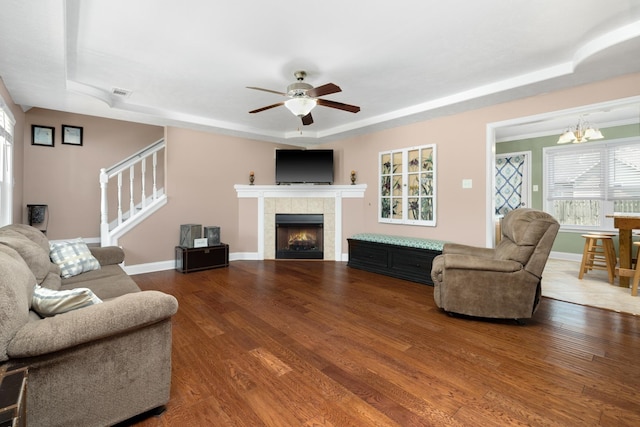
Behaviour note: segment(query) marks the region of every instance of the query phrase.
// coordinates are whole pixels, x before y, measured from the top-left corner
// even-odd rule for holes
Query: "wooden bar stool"
[[[617,259],[613,243],[613,239],[611,235],[597,234],[586,234],[582,236],[585,240],[583,255],[579,275],[579,279],[583,278],[584,274],[591,270],[605,270],[608,274],[609,283],[613,285],[616,274],[616,269]]]
[[[638,260],[640,256],[640,246],[637,244],[640,242],[634,241],[632,245],[637,246],[636,254],[635,255],[632,259],[632,268],[637,268]],[[632,234],[632,238],[640,237],[640,232],[636,231],[635,230]]]
[[[635,271],[632,282],[631,291],[631,296],[637,296],[638,292],[638,286],[640,282],[640,262],[638,262],[638,258],[640,258],[640,242],[634,242],[633,245],[637,248],[636,255]]]
[[[638,288],[638,278],[640,278],[640,264],[639,260],[640,256],[640,241],[632,241],[631,255],[632,254],[631,268],[616,268],[616,273],[620,278],[625,277],[631,278],[631,285],[632,293],[631,291],[632,296],[637,296]],[[633,247],[636,247],[635,256],[633,253]],[[637,233],[633,232],[633,237],[637,236]]]

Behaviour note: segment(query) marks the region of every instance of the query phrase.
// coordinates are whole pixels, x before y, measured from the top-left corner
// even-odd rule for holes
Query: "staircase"
[[[167,198],[163,187],[158,189],[158,182],[164,183],[165,139],[161,139],[109,168],[100,170],[101,205],[101,223],[100,227],[101,239],[101,246],[117,245],[118,239],[167,203]],[[151,166],[151,170],[148,174],[147,167],[148,162]],[[162,161],[158,168],[158,160],[159,156]],[[148,188],[152,188],[149,195],[147,195]]]

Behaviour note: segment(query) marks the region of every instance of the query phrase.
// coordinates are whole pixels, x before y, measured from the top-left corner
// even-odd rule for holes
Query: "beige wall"
[[[485,177],[485,123],[477,113],[473,112],[414,124],[358,137],[336,143],[331,145],[342,150],[345,177],[351,170],[357,170],[358,182],[369,184],[364,199],[360,204],[353,203],[358,212],[357,216],[345,215],[343,227],[346,236],[360,232],[372,232],[447,240],[452,240],[474,244],[482,244],[484,235]],[[437,148],[436,160],[437,186],[437,227],[428,227],[378,223],[377,209],[378,157],[379,152],[392,149],[412,147],[426,144],[436,144]],[[463,178],[473,180],[473,190],[462,190],[461,183]],[[346,240],[343,246],[343,253],[347,252]],[[459,126],[462,121],[465,125]]]
[[[350,170],[357,170],[359,183],[369,184],[364,199],[344,200],[343,230],[345,237],[362,231],[428,237],[483,246],[486,240],[487,209],[486,191],[486,127],[488,123],[640,95],[640,73],[586,86],[543,95],[338,141],[321,147],[334,149],[336,154],[336,184],[348,184]],[[221,226],[222,241],[230,244],[231,253],[257,252],[256,229],[257,217],[246,211],[255,208],[255,201],[237,200],[234,184],[247,184],[250,170],[255,172],[257,184],[274,184],[274,144],[178,128],[167,128],[167,191],[169,202],[151,218],[120,239],[119,244],[126,248],[128,265],[167,261],[173,259],[174,246],[179,242],[179,224],[192,223]],[[97,119],[43,110],[27,114],[26,130],[32,123],[56,125],[58,135],[61,123],[90,126],[93,142],[86,147],[58,146],[54,148],[32,147],[25,142],[24,204],[33,202],[52,203],[52,237],[96,236],[99,207],[96,170],[119,160],[122,140],[148,127],[120,122]],[[377,156],[380,151],[432,143],[437,144],[437,171],[438,183],[437,228],[383,224],[377,223]],[[80,222],[88,215],[80,209],[70,208],[67,196],[78,189],[77,183],[84,180],[92,182],[82,188],[82,206],[94,206],[83,199],[95,194],[95,224],[85,229]],[[42,178],[54,180],[55,185],[47,185],[51,192],[41,191]],[[473,179],[473,189],[462,189],[462,179]],[[79,161],[94,164],[90,167],[78,166]],[[347,251],[346,239],[343,243],[343,254]],[[150,137],[146,142],[153,142],[158,137]],[[104,156],[111,156],[105,166]],[[76,117],[81,123],[68,121]],[[150,134],[159,129],[150,127]],[[37,174],[27,173],[35,169]]]
[[[50,239],[72,238],[76,237],[91,238],[99,238],[100,210],[100,195],[99,172],[101,168],[106,168],[163,137],[165,128],[121,121],[35,108],[26,113],[23,141],[24,147],[24,179],[22,215],[14,218],[15,222],[27,223],[26,204],[48,204],[50,217],[47,234]],[[31,145],[31,124],[55,127],[55,140],[54,147]],[[61,124],[83,127],[83,146],[66,145],[61,143]]]

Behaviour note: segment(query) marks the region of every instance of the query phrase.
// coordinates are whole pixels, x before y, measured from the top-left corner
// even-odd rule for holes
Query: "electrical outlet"
[[[472,179],[463,179],[462,182],[462,188],[465,189],[471,189],[472,187]]]

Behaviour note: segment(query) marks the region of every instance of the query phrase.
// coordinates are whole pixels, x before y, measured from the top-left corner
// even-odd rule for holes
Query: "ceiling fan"
[[[319,98],[319,97],[335,93],[341,92],[341,88],[334,84],[330,83],[316,87],[302,81],[307,75],[305,71],[296,71],[294,75],[298,81],[289,85],[286,92],[280,92],[272,90],[255,87],[246,87],[250,89],[265,91],[288,97],[289,99],[281,102],[250,111],[249,113],[256,113],[260,112],[283,105],[295,115],[301,118],[303,125],[310,125],[314,122],[310,111],[317,105],[343,110],[349,112],[356,113],[360,111],[360,107]]]

